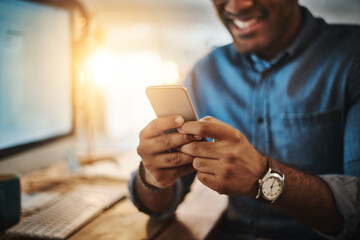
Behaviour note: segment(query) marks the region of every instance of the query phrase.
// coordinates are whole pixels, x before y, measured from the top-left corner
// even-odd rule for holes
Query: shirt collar
[[[276,64],[287,56],[295,57],[294,56],[303,49],[318,31],[319,23],[313,16],[305,7],[301,7],[303,16],[303,23],[298,35],[295,39],[285,50],[281,52],[274,58],[268,61],[259,57],[255,54],[251,54],[247,56],[243,56],[248,60],[245,61],[249,61],[250,65],[258,71],[263,71],[268,69],[272,66]]]
[[[302,50],[312,39],[316,33],[317,33],[320,26],[320,22],[323,22],[323,20],[316,19],[305,7],[300,7],[302,8],[303,18],[303,25],[298,35],[291,45],[286,49],[286,51],[289,55],[293,56]]]

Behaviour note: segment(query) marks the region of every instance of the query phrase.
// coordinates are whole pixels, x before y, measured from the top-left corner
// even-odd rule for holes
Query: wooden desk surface
[[[165,240],[174,239],[187,240],[208,239],[211,232],[218,223],[227,205],[227,197],[219,194],[206,187],[199,182],[195,181],[190,192],[186,197],[184,201],[179,207],[176,213],[176,217],[170,220],[162,221],[151,219],[147,215],[140,212],[134,206],[129,198],[122,200],[96,218],[68,238],[71,240],[85,240],[89,239],[106,240],[114,240],[119,239],[123,240],[154,239]],[[127,189],[127,181],[106,181],[99,179],[83,179],[71,178],[64,184],[59,184],[56,188],[63,189],[74,184],[81,184],[82,182],[96,184],[104,183],[121,185]],[[0,236],[0,239],[21,239],[8,236]]]
[[[104,240],[117,239],[125,240],[148,239],[157,239],[161,240],[178,239],[191,240],[206,239],[217,224],[227,204],[227,197],[219,194],[207,188],[197,181],[193,185],[192,191],[188,195],[183,203],[179,207],[176,213],[176,217],[170,220],[162,221],[155,220],[137,210],[129,198],[120,202],[88,224],[69,238],[71,240],[94,239]]]

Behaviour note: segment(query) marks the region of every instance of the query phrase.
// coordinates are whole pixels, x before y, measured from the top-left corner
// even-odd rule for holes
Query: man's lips
[[[259,27],[261,22],[261,18],[259,17],[239,18],[234,18],[234,17],[228,19],[231,31],[235,34],[241,36],[252,34],[259,29],[257,28]]]
[[[235,25],[239,28],[241,29],[245,29],[250,27],[257,23],[258,22],[258,18],[251,18],[246,20],[242,20],[236,19],[232,20]]]

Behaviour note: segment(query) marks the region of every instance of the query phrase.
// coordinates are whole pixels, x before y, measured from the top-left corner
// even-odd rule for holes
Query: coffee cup
[[[20,179],[19,175],[15,174],[0,174],[0,232],[4,232],[7,229],[19,222],[20,217],[21,213],[21,198],[20,183]]]

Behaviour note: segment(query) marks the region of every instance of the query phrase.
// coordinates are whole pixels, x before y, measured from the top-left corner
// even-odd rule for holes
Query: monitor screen
[[[0,5],[0,161],[7,156],[27,150],[61,137],[71,134],[74,129],[72,92],[73,88],[71,23],[70,12],[66,9],[30,2],[11,0],[1,0]]]

